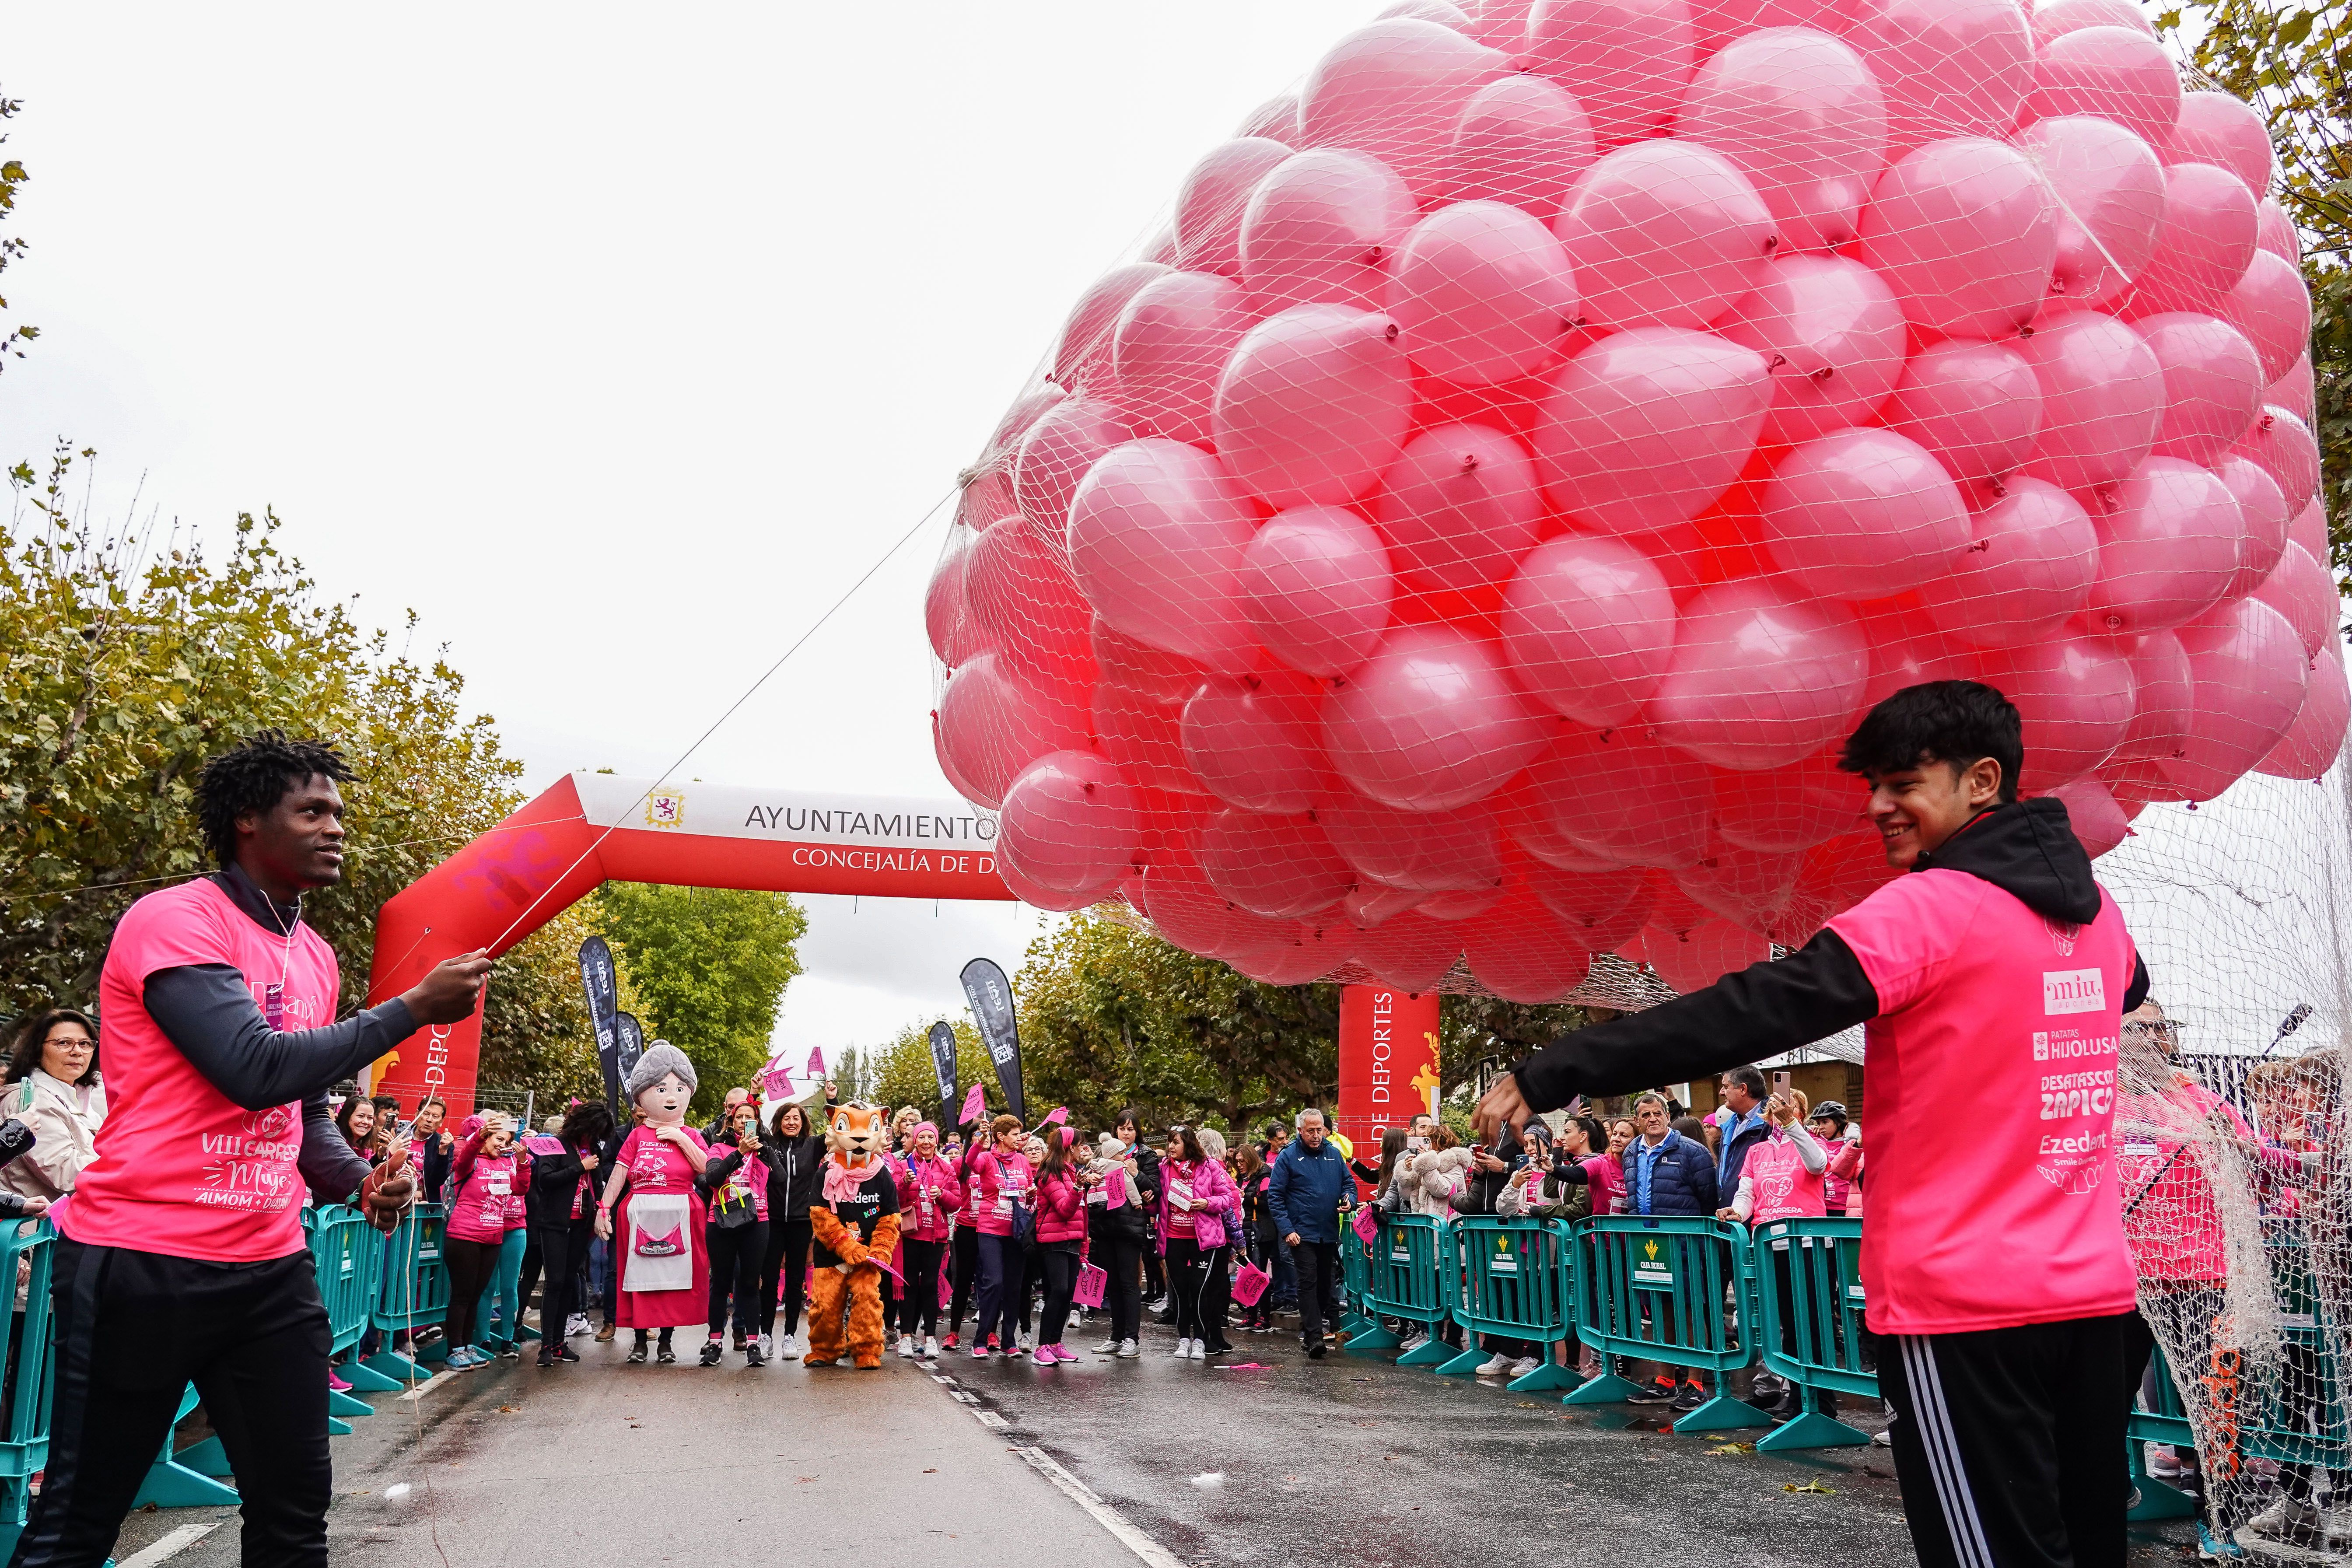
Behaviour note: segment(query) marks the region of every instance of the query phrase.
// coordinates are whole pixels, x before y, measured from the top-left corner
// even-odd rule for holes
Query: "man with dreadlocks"
[[[338,782],[353,776],[335,749],[268,730],[209,762],[195,790],[202,829],[220,871],[142,897],[116,926],[99,984],[110,1112],[70,1203],[60,1206],[53,1279],[57,1377],[46,1478],[12,1563],[95,1568],[106,1559],[146,1469],[167,1437],[183,1385],[194,1383],[240,1484],[246,1563],[327,1563],[329,1330],[299,1218],[304,1188],[322,1202],[355,1201],[387,1230],[415,1196],[404,1148],[374,1173],[335,1132],[326,1090],[421,1027],[469,1016],[490,965],[478,952],[444,962],[406,994],[336,1023],[339,970],[331,947],[301,920],[303,893],[340,881],[345,834]]]

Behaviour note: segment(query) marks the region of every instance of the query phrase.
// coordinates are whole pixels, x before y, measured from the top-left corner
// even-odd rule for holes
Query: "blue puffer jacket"
[[[1344,1158],[1327,1138],[1318,1151],[1307,1152],[1303,1139],[1294,1139],[1276,1158],[1267,1189],[1278,1236],[1296,1234],[1305,1243],[1336,1243],[1339,1239],[1339,1206],[1344,1195],[1352,1200],[1355,1188]]]
[[[1638,1136],[1622,1156],[1628,1202],[1632,1212],[1646,1215],[1690,1215],[1712,1216],[1720,1206],[1714,1161],[1706,1146],[1671,1131],[1654,1152]],[[1641,1166],[1649,1167],[1647,1203],[1643,1203]]]

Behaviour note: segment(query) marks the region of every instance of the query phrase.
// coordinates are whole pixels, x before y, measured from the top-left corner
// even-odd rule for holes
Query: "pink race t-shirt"
[[[1827,923],[1852,949],[1875,990],[1882,1012],[1866,1026],[1869,1151],[1875,1163],[1862,1259],[1868,1327],[1881,1333],[1939,1333],[1987,1330],[2129,1311],[2135,1305],[2135,1278],[2121,1224],[2112,1126],[2116,1097],[2121,1001],[2135,971],[2135,949],[2115,902],[2101,889],[2099,915],[2081,928],[2045,919],[1992,883],[1961,871],[1937,868],[1898,877]]]
[[[131,906],[115,930],[100,981],[100,1045],[110,1103],[94,1150],[57,1223],[75,1241],[215,1262],[254,1262],[287,1257],[306,1248],[299,1215],[305,1189],[296,1168],[302,1133],[299,1101],[248,1112],[220,1094],[169,1040],[143,1006],[146,978],[170,968],[224,963],[239,971],[274,1030],[309,1030],[333,1023],[339,992],[338,963],[329,943],[303,923],[288,936],[264,931],[207,878],[147,894]]]
[[[1752,1202],[1751,1223],[1761,1224],[1794,1217],[1821,1217],[1826,1215],[1823,1173],[1807,1172],[1795,1141],[1778,1131],[1749,1149],[1742,1166],[1742,1175],[1749,1184]]]

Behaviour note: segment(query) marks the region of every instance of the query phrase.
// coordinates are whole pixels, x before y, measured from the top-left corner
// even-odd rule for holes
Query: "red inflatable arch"
[[[499,955],[607,879],[744,889],[907,898],[1009,900],[1013,897],[994,868],[995,816],[965,802],[789,793],[691,783],[681,786],[581,771],[563,778],[390,900],[379,915],[368,998],[371,1005],[405,990],[441,959],[481,947]],[[375,1087],[412,1108],[427,1090],[447,1100],[454,1117],[467,1114],[474,1101],[480,1034],[479,1011],[461,1024],[422,1031],[376,1065]]]

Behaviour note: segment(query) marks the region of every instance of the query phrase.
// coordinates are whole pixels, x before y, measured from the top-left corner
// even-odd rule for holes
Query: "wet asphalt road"
[[[784,1564],[864,1560],[1026,1561],[1048,1542],[1055,1568],[1130,1568],[1141,1562],[1338,1568],[1437,1568],[1528,1563],[1890,1568],[1914,1562],[1885,1450],[1859,1447],[1787,1458],[1732,1447],[1735,1436],[1676,1437],[1634,1407],[1578,1407],[1362,1356],[1308,1361],[1289,1334],[1238,1335],[1227,1363],[1173,1361],[1171,1331],[1148,1325],[1145,1356],[1123,1363],[1089,1353],[1100,1330],[1068,1336],[1082,1361],[1058,1367],[944,1356],[938,1376],[892,1356],[878,1372],[692,1365],[692,1348],[676,1367],[621,1365],[622,1347],[576,1340],[583,1364],[548,1373],[512,1362],[454,1379],[423,1396],[424,1465],[412,1406],[389,1394],[336,1445],[331,1559],[359,1568],[429,1568],[545,1558],[567,1561]],[[181,1526],[221,1521],[169,1559],[172,1568],[226,1568],[238,1561],[234,1513],[187,1509],[134,1515],[117,1551],[118,1562]],[[1055,1483],[1053,1460],[1158,1545],[1163,1555],[1142,1558]],[[2188,1533],[2177,1525],[2137,1533],[2133,1568],[2182,1562]]]

